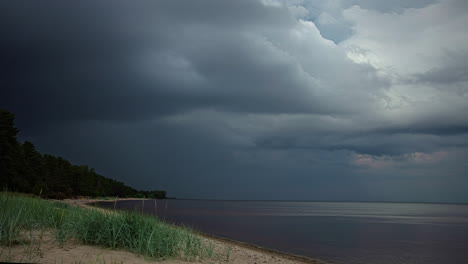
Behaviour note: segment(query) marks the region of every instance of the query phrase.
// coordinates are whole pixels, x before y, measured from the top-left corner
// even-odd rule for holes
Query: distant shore
[[[151,199],[143,198],[127,198],[107,199],[96,199],[88,198],[84,198],[82,199],[67,199],[61,200],[64,202],[70,205],[79,206],[77,207],[86,208],[97,208],[91,205],[94,203],[101,202],[112,202],[117,201],[136,200],[149,200]]]
[[[244,264],[280,263],[291,264],[325,264],[325,262],[300,256],[280,252],[241,242],[196,232],[208,243],[212,243],[215,247],[215,251],[221,251],[225,252],[227,248],[229,252],[229,261],[223,263]],[[148,200],[141,198],[120,198],[115,200],[95,199],[67,199],[62,201],[68,204],[84,208],[97,208],[91,205],[97,202],[107,202],[127,200]],[[157,262],[144,260],[141,262],[142,258],[135,255],[133,260],[130,256],[133,253],[125,252],[130,255],[126,255],[124,263],[160,263],[168,264],[191,263],[185,261],[175,260],[155,261]],[[122,252],[107,249],[104,255],[101,251],[101,256],[107,259],[114,259],[122,254]],[[93,253],[97,253],[103,249],[96,247]]]

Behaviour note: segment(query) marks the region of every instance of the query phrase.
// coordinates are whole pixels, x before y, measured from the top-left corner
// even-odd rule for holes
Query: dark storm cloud
[[[296,125],[289,123],[281,128],[263,133],[255,138],[255,144],[258,148],[288,150],[300,149],[321,150],[344,150],[358,153],[382,156],[387,155],[395,156],[415,152],[425,152],[429,153],[442,150],[447,148],[468,147],[468,126],[454,123],[445,123],[441,120],[426,120],[426,122],[412,123],[406,125],[398,124],[393,125],[385,123],[376,126],[368,121],[356,120],[349,122],[333,121],[329,118],[303,118],[293,121]]]
[[[448,67],[436,68],[424,73],[418,74],[414,76],[417,82],[441,84],[465,83],[468,82],[468,65],[465,64],[466,59],[462,61],[464,62],[460,61],[458,65],[449,65]],[[464,87],[466,91],[468,88]]]
[[[0,106],[16,112],[22,138],[33,141],[41,151],[63,156],[73,162],[88,164],[103,174],[144,189],[160,188],[168,190],[171,196],[203,198],[214,198],[370,200],[397,198],[438,200],[432,196],[438,191],[428,187],[418,194],[418,177],[429,174],[427,185],[437,186],[448,172],[457,186],[466,186],[468,180],[462,174],[467,153],[468,120],[463,113],[468,107],[465,94],[467,87],[464,38],[460,29],[464,17],[463,5],[455,1],[401,1],[391,4],[386,1],[339,1],[334,3],[319,1],[117,1],[107,2],[90,0],[69,2],[49,1],[5,1],[0,3]],[[453,201],[467,199],[466,195],[459,194]],[[406,193],[398,188],[402,183],[409,189]],[[445,35],[433,37],[435,31]],[[395,36],[402,38],[394,43]]]
[[[195,39],[184,39],[183,34],[191,34],[192,25],[223,28],[252,24],[259,26],[276,26],[292,22],[291,18],[275,9],[265,9],[257,2],[245,1],[234,4],[228,1],[218,3],[202,2],[181,8],[181,3],[144,2],[134,5],[124,1],[115,2],[111,5],[89,1],[66,3],[60,1],[34,2],[15,1],[2,3],[1,29],[2,39],[0,49],[2,53],[1,73],[4,98],[10,98],[5,104],[14,108],[20,103],[25,104],[28,108],[15,109],[20,116],[29,116],[36,121],[82,119],[127,120],[180,111],[193,107],[216,105],[218,100],[235,100],[232,93],[224,93],[227,89],[213,88],[207,93],[210,85],[226,85],[228,80],[233,89],[244,86],[237,83],[240,78],[250,79],[254,82],[262,81],[249,71],[251,51],[241,48],[242,36],[235,33],[201,36],[199,42]],[[163,56],[151,58],[152,54],[166,53],[175,54],[175,60],[184,58],[179,53],[192,49],[198,49],[200,45],[218,55],[217,61],[202,59],[207,55],[199,54],[199,68],[206,74],[221,75],[220,69],[226,73],[236,73],[231,79],[202,85],[208,86],[205,91],[195,84],[184,84],[157,75],[161,72],[170,72],[178,69],[167,69],[169,62],[145,66],[154,68],[147,74],[142,73],[138,64],[141,59],[163,60]],[[275,76],[275,71],[288,70],[280,68],[263,73]],[[181,79],[186,72],[178,72],[176,78]],[[240,19],[232,14],[242,14]],[[267,82],[256,85],[271,85]],[[191,86],[185,90],[180,86]],[[303,107],[296,110],[310,110]],[[177,19],[172,15],[177,13]]]
[[[458,135],[442,137],[428,134],[405,133],[385,134],[374,134],[370,132],[365,133],[355,134],[336,133],[335,135],[319,135],[315,134],[309,137],[300,137],[296,135],[285,135],[264,139],[257,139],[256,144],[259,148],[274,149],[284,149],[282,150],[295,149],[326,150],[334,151],[335,150],[346,150],[361,154],[366,154],[378,156],[386,155],[395,156],[401,155],[406,153],[419,152],[431,153],[442,149],[459,147],[468,148],[468,133]]]
[[[70,3],[66,4],[60,1],[39,3],[16,1],[5,3],[6,7],[2,8],[2,35],[5,40],[1,43],[2,59],[2,86],[7,87],[4,91],[10,100],[7,104],[17,105],[21,103],[29,107],[20,109],[27,112],[17,113],[21,116],[28,116],[39,121],[56,120],[108,118],[113,119],[126,119],[147,114],[149,100],[157,94],[148,89],[148,84],[137,79],[135,72],[126,65],[135,53],[149,44],[144,35],[135,34],[134,29],[126,31],[124,27],[127,17],[118,17],[112,9],[98,4],[90,5],[90,2]]]
[[[429,5],[437,2],[437,0],[411,0],[413,1],[399,0],[393,1],[391,2],[383,0],[349,0],[343,1],[345,6],[358,5],[363,8],[370,9],[385,13],[400,12],[404,11],[405,9],[412,8],[418,8],[425,7]]]
[[[128,120],[143,119],[185,111],[196,108],[216,108],[229,111],[277,113],[335,113],[355,110],[355,106],[323,100],[330,97],[324,84],[314,81],[322,75],[331,75],[342,70],[369,71],[363,67],[353,66],[343,58],[339,58],[343,66],[334,70],[328,64],[336,58],[314,62],[326,68],[310,67],[304,69],[302,63],[282,50],[290,29],[296,21],[285,7],[267,7],[256,1],[220,2],[213,5],[210,1],[190,4],[178,2],[141,2],[136,6],[124,1],[114,2],[111,7],[91,0],[65,4],[59,1],[49,1],[45,3],[30,3],[17,1],[3,4],[2,29],[3,41],[0,48],[2,57],[1,70],[5,97],[10,99],[3,103],[18,113],[19,118],[29,116],[27,123],[72,120]],[[382,84],[355,79],[350,82],[358,82],[369,87]],[[316,48],[326,48],[324,43]],[[19,103],[29,106],[19,108]]]

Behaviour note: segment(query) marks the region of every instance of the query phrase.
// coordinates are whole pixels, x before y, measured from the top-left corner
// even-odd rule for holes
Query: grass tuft
[[[48,201],[36,198],[23,196],[12,193],[2,192],[0,196],[0,244],[6,246],[34,243],[37,247],[30,247],[28,251],[37,251],[40,238],[46,230],[51,230],[55,240],[63,247],[68,240],[73,239],[85,244],[94,245],[114,249],[123,249],[155,259],[180,258],[186,260],[199,260],[213,256],[213,245],[203,243],[201,239],[188,229],[174,226],[161,221],[153,216],[149,216],[134,212],[108,212],[96,209],[85,209],[66,205],[62,203]]]

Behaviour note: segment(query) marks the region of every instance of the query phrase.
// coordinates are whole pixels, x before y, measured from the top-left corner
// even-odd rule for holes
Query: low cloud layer
[[[420,1],[322,1],[304,0],[274,1],[114,1],[112,6],[94,1],[65,2],[48,0],[39,2],[21,1],[1,2],[0,10],[0,106],[15,112],[22,138],[34,141],[40,151],[64,156],[74,162],[88,164],[101,173],[140,188],[166,189],[170,196],[198,198],[252,199],[380,200],[468,202],[467,186],[468,130],[468,64],[468,35],[464,30],[468,20],[468,7],[462,0]]]

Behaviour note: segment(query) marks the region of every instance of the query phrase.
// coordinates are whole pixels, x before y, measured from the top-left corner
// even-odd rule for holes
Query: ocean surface
[[[97,206],[113,208],[143,211],[179,225],[189,226],[197,231],[226,238],[245,242],[287,253],[319,259],[330,263],[345,264],[401,264],[449,264],[468,263],[468,205],[413,203],[376,203],[342,202],[250,201],[169,200],[146,200],[144,201],[101,202]]]

